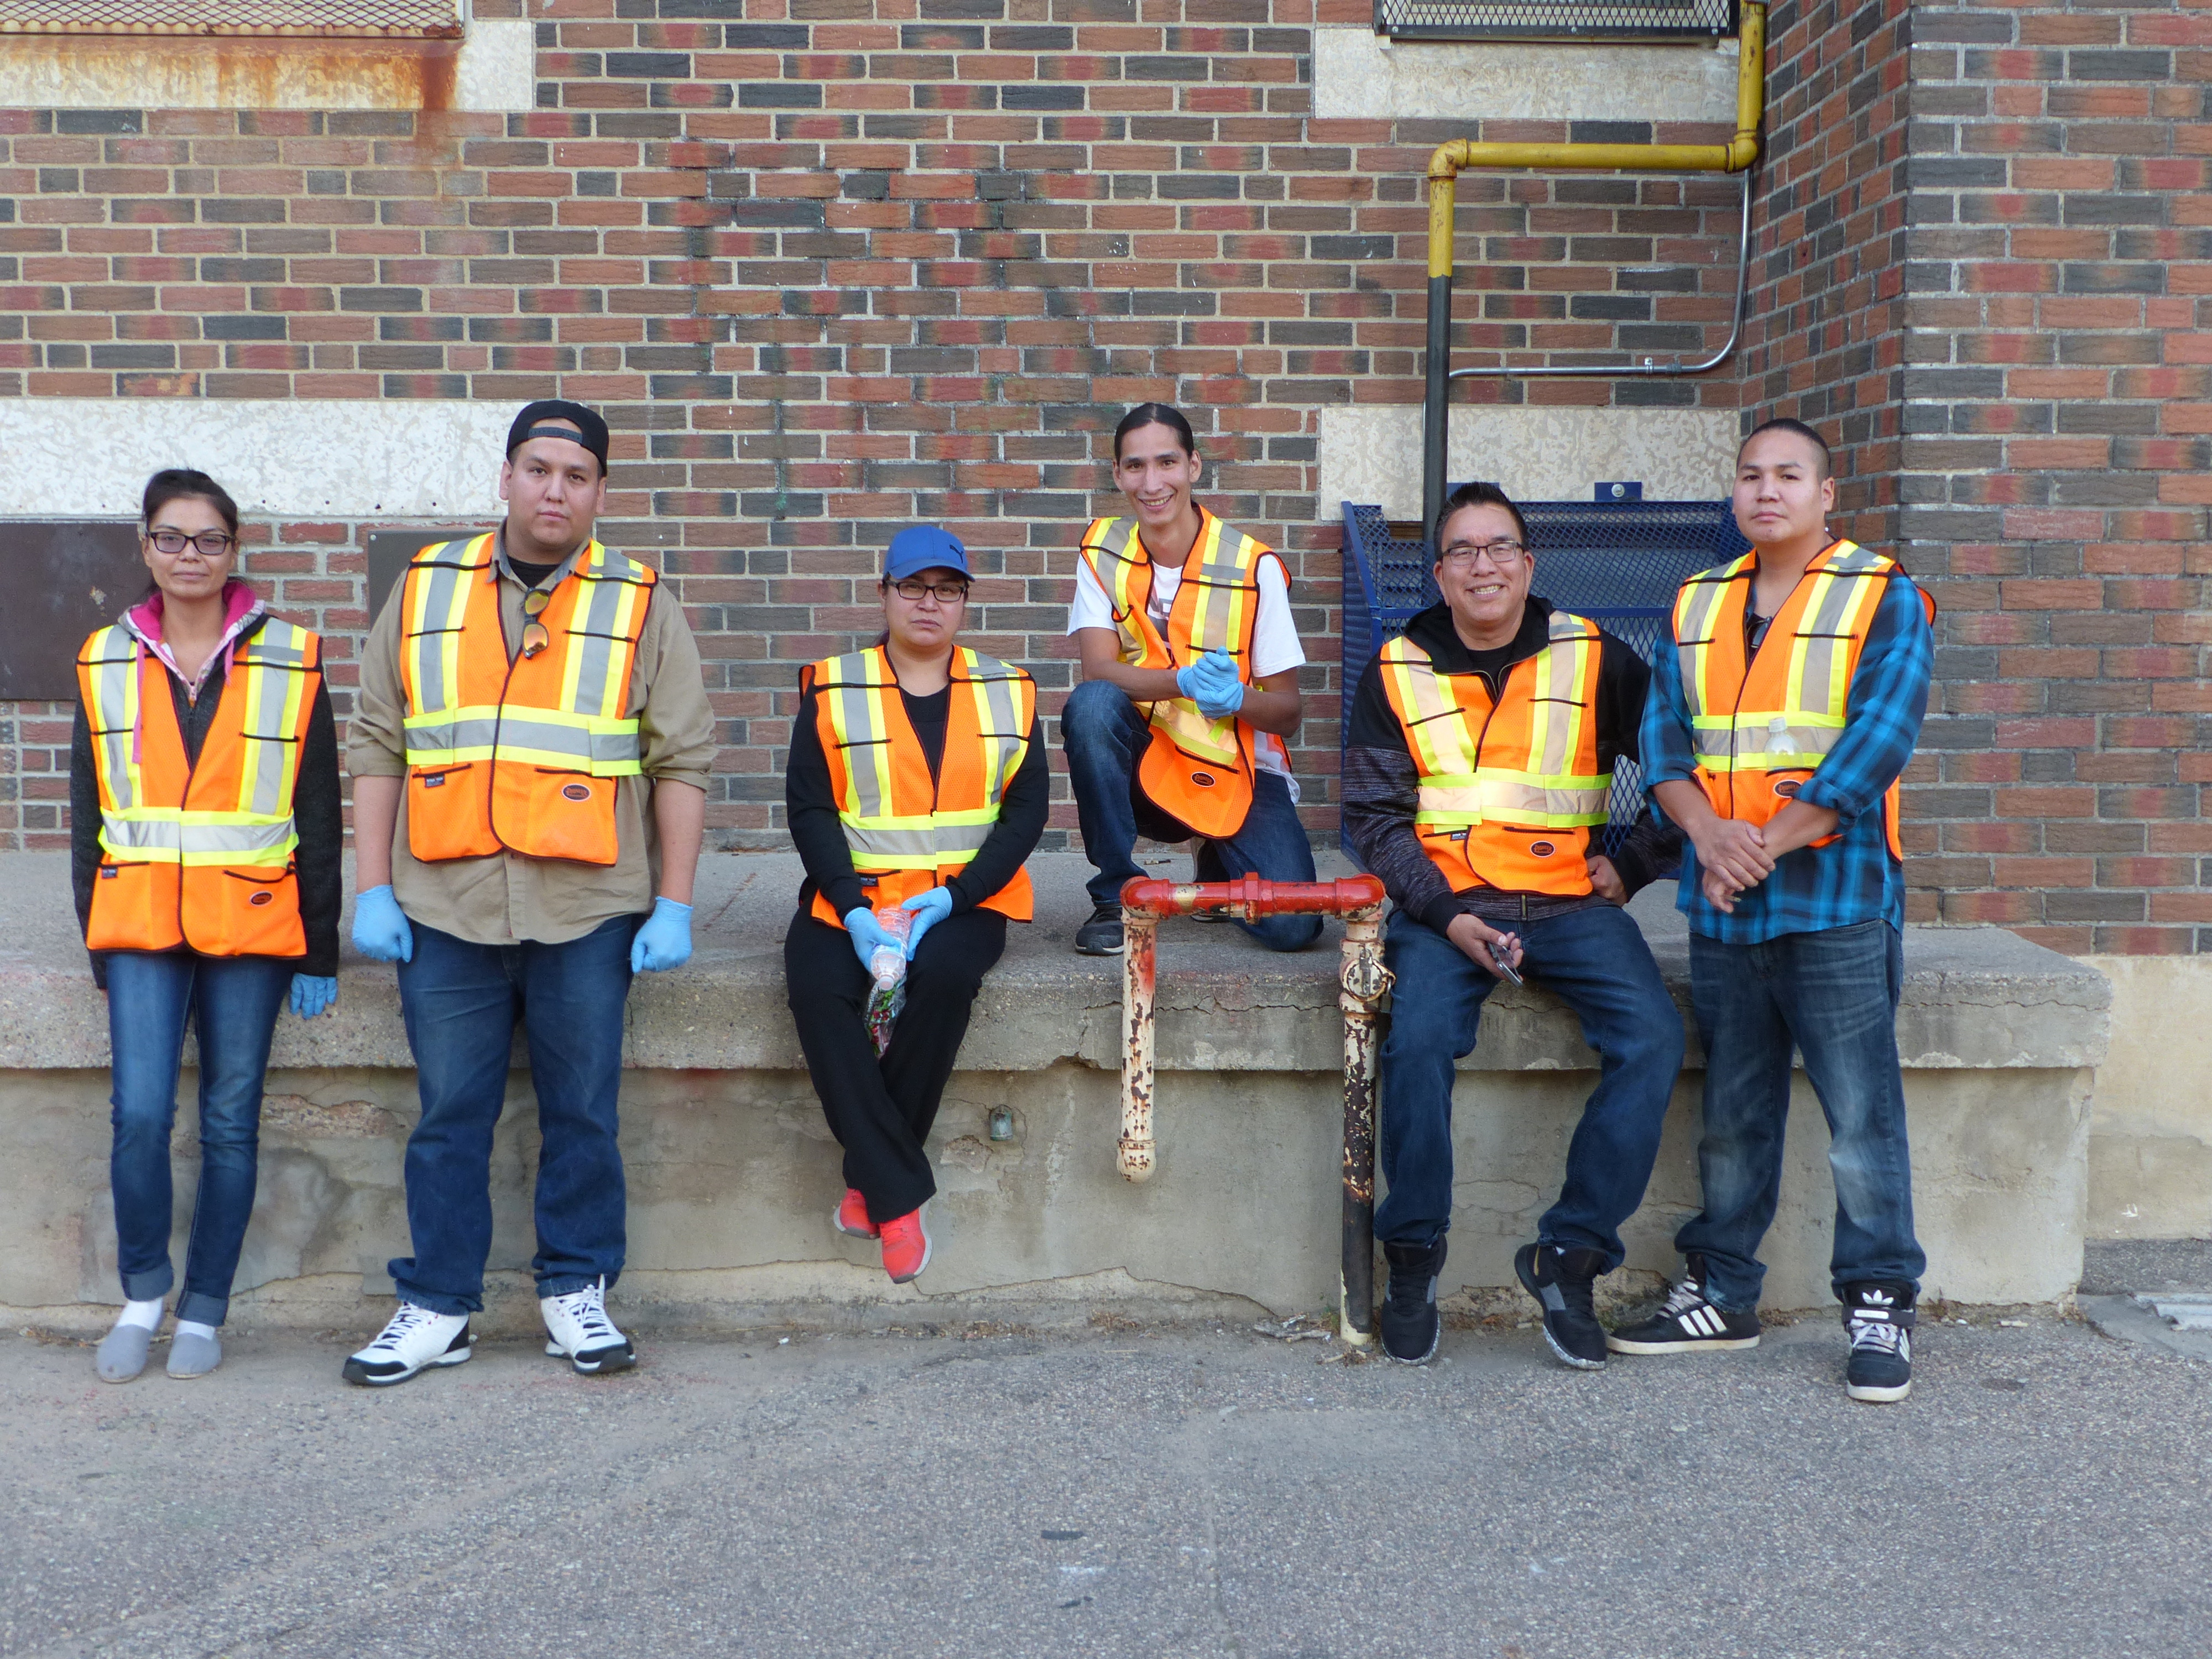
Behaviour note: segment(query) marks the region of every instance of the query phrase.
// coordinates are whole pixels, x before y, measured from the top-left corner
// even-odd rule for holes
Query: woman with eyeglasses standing
[[[201,1166],[167,1369],[172,1377],[203,1376],[221,1364],[219,1337],[255,1195],[259,1112],[274,1025],[286,1003],[307,1019],[335,1001],[343,823],[333,727],[316,634],[273,616],[235,573],[239,515],[231,497],[205,473],[176,468],[156,473],[144,490],[142,549],[154,589],[117,623],[93,632],[82,651],[70,777],[75,898],[96,979],[108,995],[113,1076],[112,1181],[125,1310],[96,1352],[102,1380],[125,1382],[142,1371],[173,1285],[171,1136],[185,1025],[198,1030]]]
[[[894,1282],[907,1283],[927,1267],[932,1247],[921,1210],[936,1189],[925,1146],[983,977],[1004,951],[1006,921],[1031,919],[1031,890],[1024,863],[1038,843],[1048,811],[1048,778],[1030,674],[956,643],[969,608],[970,572],[963,544],[937,526],[912,526],[892,538],[878,586],[886,629],[876,647],[813,663],[802,671],[787,775],[787,822],[807,873],[785,945],[788,998],[811,1079],[843,1154],[844,1194],[831,1224],[848,1236],[880,1240],[884,1267]],[[878,1051],[886,1012],[876,994],[902,974],[905,1000]]]

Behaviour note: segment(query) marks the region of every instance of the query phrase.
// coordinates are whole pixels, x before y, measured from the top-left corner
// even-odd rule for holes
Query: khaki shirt
[[[697,648],[678,601],[664,583],[654,587],[637,648],[625,714],[640,719],[642,775],[616,779],[617,860],[605,866],[507,853],[424,864],[409,849],[408,804],[403,793],[392,850],[392,886],[401,908],[410,918],[471,943],[504,945],[526,940],[558,944],[583,936],[614,917],[651,911],[657,889],[659,851],[652,807],[653,781],[670,781],[706,787],[715,751],[713,715],[704,690]],[[404,581],[393,590],[364,645],[358,694],[348,735],[348,770],[357,776],[406,776],[402,673]],[[493,574],[500,585],[501,612],[511,662],[521,641],[525,588],[499,544]],[[573,552],[548,583],[565,579],[577,559]]]

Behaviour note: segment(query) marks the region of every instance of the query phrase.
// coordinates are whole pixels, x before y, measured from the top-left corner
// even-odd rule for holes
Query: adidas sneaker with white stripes
[[[1761,1328],[1755,1312],[1724,1310],[1707,1298],[1704,1258],[1694,1255],[1688,1257],[1684,1278],[1673,1288],[1665,1304],[1649,1317],[1607,1334],[1607,1346],[1613,1352],[1626,1354],[1650,1354],[1747,1349],[1758,1346]]]

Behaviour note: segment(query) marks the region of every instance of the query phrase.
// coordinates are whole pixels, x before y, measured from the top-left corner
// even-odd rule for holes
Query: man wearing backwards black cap
[[[623,1263],[626,1191],[616,1135],[624,1004],[633,974],[679,967],[690,953],[690,908],[714,740],[696,647],[680,607],[651,569],[599,545],[592,531],[605,502],[609,433],[599,414],[572,402],[545,400],[525,407],[510,430],[498,489],[509,513],[492,534],[422,549],[369,635],[349,738],[358,886],[352,938],[364,955],[395,963],[423,1109],[404,1159],[413,1255],[391,1262],[401,1305],[380,1337],[345,1362],[347,1381],[382,1386],[468,1358],[492,1231],[488,1169],[517,1018],[525,1025],[540,1126],[534,1268],[550,1352],[588,1375],[629,1368],[635,1354],[603,1304]]]

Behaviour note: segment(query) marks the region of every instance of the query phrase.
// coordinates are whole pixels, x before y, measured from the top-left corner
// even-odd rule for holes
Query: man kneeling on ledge
[[[1452,1097],[1455,1060],[1474,1048],[1482,1005],[1504,975],[1545,985],[1567,1002],[1602,1064],[1570,1147],[1564,1189],[1515,1261],[1519,1279],[1542,1306],[1545,1336],[1558,1358],[1579,1370],[1602,1367],[1608,1345],[1593,1310],[1593,1281],[1624,1260],[1618,1227],[1641,1203],[1684,1049],[1684,1026],[1639,929],[1620,906],[1674,863],[1681,837],[1647,812],[1609,859],[1590,833],[1605,822],[1614,760],[1634,756],[1650,671],[1626,642],[1531,594],[1535,561],[1522,514],[1495,485],[1471,483],[1452,492],[1437,520],[1435,578],[1443,600],[1417,615],[1367,667],[1358,687],[1343,767],[1344,821],[1356,853],[1395,901],[1384,950],[1395,981],[1392,1023],[1380,1055],[1381,1158],[1389,1190],[1374,1222],[1390,1267],[1380,1328],[1386,1352],[1406,1364],[1426,1363],[1439,1346],[1437,1284],[1444,1263],[1453,1193]]]

